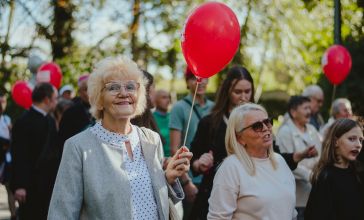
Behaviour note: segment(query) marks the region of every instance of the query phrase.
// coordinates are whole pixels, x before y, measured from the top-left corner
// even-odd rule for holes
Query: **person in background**
[[[282,156],[273,152],[273,145],[272,122],[264,108],[259,105],[251,103],[247,103],[234,108],[231,113],[228,122],[225,139],[226,149],[228,156],[222,163],[216,174],[213,184],[211,195],[209,199],[209,210],[207,219],[211,220],[244,219],[259,220],[263,219],[276,220],[289,220],[294,219],[296,215],[295,206],[295,180],[290,170]]]
[[[187,130],[187,126],[191,108],[193,109],[185,145],[190,147],[199,123],[200,119],[210,113],[210,111],[214,104],[213,102],[206,98],[205,94],[208,82],[208,79],[202,79],[197,87],[197,80],[195,76],[187,66],[185,73],[185,79],[189,93],[189,94],[174,104],[171,110],[170,115],[169,127],[170,131],[170,143],[171,155],[174,155],[177,151],[179,146],[183,144]],[[181,181],[185,191],[186,197],[183,201],[184,219],[187,219],[192,207],[192,205],[198,190],[196,186],[200,184],[202,176],[195,177],[191,180],[192,173],[189,174],[182,177]],[[192,108],[192,102],[195,91],[197,92],[194,106]]]
[[[65,141],[69,138],[88,128],[89,127],[94,124],[94,120],[90,112],[90,105],[88,96],[87,92],[88,88],[87,83],[89,76],[89,74],[85,74],[80,76],[78,80],[78,96],[72,100],[74,104],[65,111],[64,112],[59,123],[58,137],[57,144],[59,148],[63,151],[63,146]]]
[[[364,220],[364,173],[363,167],[356,159],[359,153],[362,149],[363,139],[363,128],[358,122],[345,118],[335,120],[329,128],[323,142],[322,153],[319,162],[315,165],[311,179],[312,185],[312,189],[310,193],[305,212],[305,220],[344,220],[348,219],[353,220]]]
[[[64,85],[59,91],[59,96],[63,98],[64,99],[71,100],[73,99],[73,95],[74,89],[72,85],[68,84]]]
[[[58,98],[58,102],[53,115],[56,121],[57,130],[59,130],[59,125],[62,118],[64,112],[74,104],[71,100],[62,98]]]
[[[168,111],[168,108],[171,102],[171,97],[169,93],[167,91],[163,90],[157,90],[155,96],[155,110],[153,113],[154,118],[160,131],[160,133],[164,140],[163,148],[164,150],[164,157],[167,158],[171,156],[170,148],[170,144],[169,129],[168,127],[170,114]]]
[[[108,57],[97,63],[88,81],[88,92],[93,116],[97,119],[97,123],[93,126],[67,140],[52,197],[48,218],[49,220],[64,219],[70,220],[87,219],[139,219],[162,220],[175,219],[176,215],[173,203],[182,200],[184,196],[178,177],[187,172],[192,155],[185,146],[180,148],[172,158],[165,171],[162,168],[163,152],[160,136],[155,132],[149,129],[131,124],[130,120],[144,112],[146,105],[146,81],[142,72],[133,61],[125,57]]]
[[[6,94],[0,93],[0,149],[1,153],[0,158],[0,166],[2,166],[3,171],[0,177],[0,182],[5,186],[7,193],[9,210],[11,215],[11,220],[15,220],[17,218],[15,201],[13,193],[10,188],[9,184],[11,172],[11,163],[10,142],[11,130],[12,126],[11,119],[9,116],[4,113],[6,109],[7,103],[7,99]]]
[[[352,111],[351,104],[349,100],[345,98],[338,98],[332,103],[331,112],[331,116],[326,124],[321,128],[320,132],[322,136],[324,136],[329,127],[334,123],[334,121],[340,118],[351,118],[352,116]]]
[[[55,143],[57,133],[55,120],[50,114],[56,108],[58,94],[57,90],[49,83],[38,83],[35,87],[32,93],[32,100],[33,104],[28,112],[27,110],[13,125],[11,141],[12,171],[10,185],[14,193],[15,198],[19,203],[19,220],[47,219],[48,209],[57,170],[57,167],[54,160],[58,153]]]
[[[142,70],[144,76],[147,81],[146,88],[146,101],[147,105],[145,110],[142,114],[137,116],[131,120],[131,123],[140,127],[145,127],[150,129],[160,134],[160,132],[155,120],[152,114],[151,109],[154,108],[154,101],[155,91],[154,86],[155,88],[154,81],[154,77],[148,72],[144,70]]]
[[[310,99],[304,96],[292,96],[288,103],[288,112],[290,117],[287,122],[282,125],[279,129],[276,136],[276,142],[282,153],[290,153],[301,152],[308,149],[314,149],[318,153],[314,155],[319,155],[321,151],[321,142],[320,135],[318,132],[309,122],[311,114]],[[309,193],[311,189],[311,185],[309,181],[313,166],[314,166],[318,159],[313,157],[301,161],[293,172],[296,180],[296,205],[298,213],[297,219],[299,220],[303,219],[303,215]]]
[[[310,123],[312,125],[316,128],[317,131],[320,131],[320,128],[324,125],[324,121],[323,118],[320,113],[320,110],[323,104],[324,100],[324,94],[321,88],[317,85],[311,85],[307,87],[306,87],[302,93],[302,97],[303,96],[309,97],[310,101],[311,112]]]

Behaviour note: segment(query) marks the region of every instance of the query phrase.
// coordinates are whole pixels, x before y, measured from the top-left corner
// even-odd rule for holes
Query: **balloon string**
[[[331,102],[332,104],[335,98],[336,92],[336,87],[338,86],[334,85],[333,88],[332,98]]]
[[[187,126],[185,135],[183,145],[181,146],[185,146],[186,142],[186,141],[188,134],[190,124],[191,116],[192,118],[192,113],[194,105],[197,92],[199,84],[201,83],[199,82],[201,81],[197,80],[197,84],[193,98],[191,107],[189,116]]]

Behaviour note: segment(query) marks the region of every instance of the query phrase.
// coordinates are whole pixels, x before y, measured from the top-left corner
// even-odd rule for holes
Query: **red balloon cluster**
[[[240,40],[240,27],[236,16],[232,10],[224,4],[216,2],[208,2],[195,9],[186,20],[181,39],[182,52],[189,67],[198,78],[207,78],[217,73],[225,67],[231,60],[238,49]]]
[[[26,81],[17,81],[14,85],[11,92],[12,96],[13,99],[16,104],[26,109],[28,109],[31,107],[32,103],[32,90]]]
[[[62,73],[61,69],[57,64],[52,62],[47,62],[49,63],[44,63],[38,70],[36,78],[37,82],[48,82],[50,83],[58,89],[59,89],[62,79]]]
[[[337,85],[344,81],[347,76],[351,70],[352,62],[350,54],[345,47],[344,47],[340,45],[335,45],[327,49],[322,59],[322,65],[323,71],[328,79],[332,84]]]

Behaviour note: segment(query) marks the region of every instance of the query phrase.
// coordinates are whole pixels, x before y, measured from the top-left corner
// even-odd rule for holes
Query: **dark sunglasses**
[[[273,125],[273,120],[272,118],[268,118],[261,121],[258,121],[244,128],[239,132],[241,132],[249,128],[251,128],[256,132],[262,132],[264,128],[264,124],[267,128],[271,128]]]

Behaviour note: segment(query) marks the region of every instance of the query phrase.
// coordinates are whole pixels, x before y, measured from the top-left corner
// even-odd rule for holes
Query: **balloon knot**
[[[203,78],[199,77],[196,77],[197,81],[197,83],[201,83]]]

